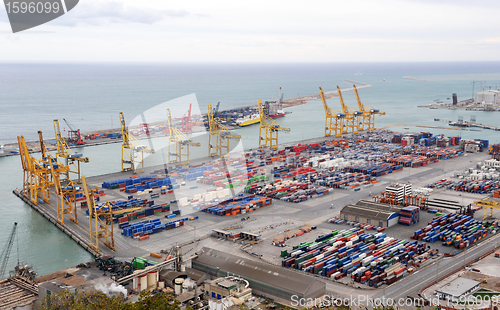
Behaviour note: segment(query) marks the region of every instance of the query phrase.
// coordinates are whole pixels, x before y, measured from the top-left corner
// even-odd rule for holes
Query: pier
[[[471,122],[463,121],[465,122],[449,122],[450,127],[451,126],[458,127],[473,127],[491,130],[498,131],[500,131],[500,126],[494,126],[482,124],[481,123]]]
[[[320,100],[320,94],[318,93],[316,94],[286,99],[283,100],[283,107],[288,107],[307,103],[307,101],[312,100]],[[347,79],[345,81],[355,84],[358,90],[364,88],[372,87],[372,85],[351,80]],[[338,97],[338,94],[336,90],[331,91],[325,91],[324,93],[326,100],[334,97]],[[351,88],[340,89],[342,93],[348,93],[354,90]]]
[[[378,128],[376,129],[385,129],[397,127],[411,127],[428,128],[437,129],[456,130],[466,131],[469,129],[461,128],[453,128],[441,126],[420,125],[399,124],[393,124],[395,125],[391,125]]]

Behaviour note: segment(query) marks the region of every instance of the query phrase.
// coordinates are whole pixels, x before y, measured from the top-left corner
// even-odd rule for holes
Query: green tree
[[[141,293],[137,302],[133,303],[124,299],[121,295],[119,296],[111,297],[101,292],[96,291],[88,292],[79,291],[75,293],[67,291],[62,291],[57,294],[48,295],[42,300],[41,310],[65,310],[69,309],[80,310],[102,310],[100,309],[112,310],[180,310],[180,305],[178,301],[174,299],[172,295],[167,293],[161,293],[153,295],[150,291],[145,290]]]

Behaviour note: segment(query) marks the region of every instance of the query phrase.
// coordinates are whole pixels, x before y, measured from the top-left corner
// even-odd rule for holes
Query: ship
[[[236,120],[236,125],[240,126],[238,127],[243,127],[255,124],[260,123],[260,115],[258,114],[251,114],[246,116],[245,116]]]
[[[284,117],[286,114],[283,109],[278,109],[280,110],[276,110],[276,112],[272,114],[271,114],[268,116],[274,119],[277,118]]]

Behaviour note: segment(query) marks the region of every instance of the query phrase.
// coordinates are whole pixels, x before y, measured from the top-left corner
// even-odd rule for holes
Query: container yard
[[[143,173],[128,171],[87,178],[85,183],[89,191],[77,193],[68,201],[77,207],[66,213],[66,220],[61,223],[57,192],[51,189],[49,199],[38,199],[36,205],[19,191],[14,192],[96,256],[110,254],[120,260],[133,261],[134,257],[147,257],[151,266],[171,258],[175,246],[185,247],[192,244],[184,254],[195,258],[197,249],[208,246],[266,262],[300,272],[307,276],[316,276],[327,282],[358,286],[373,289],[396,282],[423,265],[432,263],[434,258],[450,250],[449,244],[435,241],[443,236],[460,250],[470,247],[470,243],[456,241],[476,237],[475,245],[491,225],[459,220],[455,225],[455,215],[448,215],[451,223],[433,227],[438,214],[427,212],[426,197],[404,195],[404,205],[396,205],[397,192],[388,195],[395,182],[413,182],[415,188],[424,188],[429,181],[439,182],[446,167],[452,166],[455,174],[470,168],[471,162],[485,161],[486,152],[466,154],[458,144],[440,146],[437,138],[432,140],[428,133],[414,134],[406,143],[398,143],[397,135],[387,129],[338,138],[320,138],[281,146],[277,149],[256,149],[221,158],[191,159],[189,164],[174,163],[145,169]],[[349,222],[337,217],[341,209],[359,203],[358,208],[385,210],[387,224],[379,225],[378,218],[374,224],[357,222],[355,214]],[[96,246],[93,227],[89,222],[99,221],[104,229]],[[415,235],[415,226],[429,222],[424,236]],[[474,231],[454,231],[466,223],[474,223]],[[387,193],[385,200],[372,195],[379,192]],[[429,195],[443,195],[437,189]]]
[[[412,272],[431,257],[437,254],[437,249],[428,250],[424,244],[417,241],[408,241],[387,237],[385,233],[365,233],[364,227],[356,227],[348,230],[336,230],[326,235],[317,238],[312,242],[306,243],[293,247],[293,251],[282,251],[281,256],[285,257],[282,262],[282,267],[294,268],[307,273],[317,274],[335,281],[342,281],[346,276],[354,282],[377,288],[383,284],[389,285]]]
[[[449,213],[447,214],[440,214],[434,218],[427,226],[415,231],[411,238],[412,239],[432,243],[442,241],[442,244],[457,249],[464,249],[476,242],[478,242],[490,234],[496,234],[498,223],[497,221],[479,221],[472,218],[469,216]]]

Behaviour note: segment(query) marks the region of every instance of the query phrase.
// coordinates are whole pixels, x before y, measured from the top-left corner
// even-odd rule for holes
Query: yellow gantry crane
[[[342,134],[350,132],[348,131],[350,130],[353,134],[357,134],[359,130],[358,128],[359,118],[362,114],[361,112],[357,111],[355,111],[351,108],[345,105],[343,99],[340,88],[341,87],[337,86],[337,91],[339,98],[343,114],[345,115],[344,122],[344,126],[342,129]]]
[[[54,186],[56,196],[57,216],[57,221],[62,225],[64,225],[64,220],[65,214],[69,214],[72,221],[78,224],[76,202],[77,194],[83,194],[83,190],[78,185],[76,181],[60,179],[60,175],[65,175],[70,169],[68,166],[60,165],[57,161],[47,150],[43,142],[43,135],[41,131],[38,131],[43,164],[48,170],[45,177],[50,187]]]
[[[189,138],[180,130],[174,126],[171,115],[171,112],[169,108],[166,109],[167,115],[167,121],[169,129],[168,161],[170,163],[176,163],[189,164],[189,146],[200,146],[201,144],[197,142],[194,142]],[[171,152],[171,146],[173,143],[175,146],[175,153]]]
[[[269,146],[270,149],[276,149],[278,145],[278,135],[279,131],[289,132],[291,130],[288,128],[284,128],[280,126],[277,122],[264,113],[263,105],[261,100],[258,100],[258,104],[260,117],[259,144],[259,147],[265,147]]]
[[[208,148],[209,152],[209,156],[227,156],[230,150],[229,145],[230,139],[241,139],[240,135],[233,134],[223,125],[214,118],[214,111],[211,104],[207,104],[207,115],[209,127],[209,143]],[[219,105],[218,103],[216,110],[218,110]],[[222,151],[225,150],[225,152]]]
[[[111,206],[108,201],[101,206],[97,207],[95,203],[95,194],[96,190],[89,190],[87,184],[85,177],[83,175],[82,179],[82,183],[89,210],[90,227],[89,231],[90,235],[90,246],[99,253],[99,243],[102,238],[104,244],[113,251],[116,251],[114,240],[112,218],[113,220],[113,214]]]
[[[72,166],[74,170],[68,169],[65,173],[65,178],[62,179],[62,181],[70,181],[71,179],[70,173],[76,174],[75,182],[79,183],[81,182],[80,163],[82,162],[86,163],[90,161],[88,157],[82,157],[82,154],[74,154],[70,149],[67,144],[65,139],[62,137],[59,122],[56,118],[54,121],[53,119],[54,129],[57,143],[57,147],[56,158],[65,158],[65,164],[68,168]]]
[[[57,209],[57,221],[62,225],[64,225],[65,214],[69,214],[71,219],[74,223],[78,223],[77,214],[76,201],[76,197],[78,193],[83,193],[82,189],[78,186],[76,182],[71,181],[64,181],[59,178],[61,174],[56,171],[55,163],[52,159],[52,155],[48,154],[48,160],[51,167],[50,170],[54,184],[54,188],[57,198],[56,197]]]
[[[336,110],[332,109],[327,105],[324,93],[321,87],[319,87],[320,95],[324,108],[326,117],[325,122],[325,137],[331,136],[332,132],[334,133],[335,137],[341,137],[344,126],[344,120],[346,115]]]
[[[133,171],[133,173],[144,172],[144,152],[150,153],[154,153],[154,150],[148,148],[142,144],[129,133],[125,120],[123,112],[119,112],[120,122],[121,126],[123,143],[122,144],[122,152],[121,161],[122,171]]]
[[[500,209],[500,202],[496,201],[493,197],[487,197],[489,198],[482,199],[474,202],[474,204],[479,205],[477,206],[482,206],[484,210],[484,216],[483,220],[484,220],[489,217],[492,217],[493,215],[493,209]],[[489,207],[490,211],[489,215],[487,214],[487,210]]]
[[[375,115],[383,115],[387,114],[385,112],[381,112],[378,110],[370,106],[365,105],[361,103],[357,89],[355,85],[353,85],[353,87],[356,97],[358,105],[359,112],[363,113],[362,114],[359,118],[359,130],[366,130],[371,131],[375,130]]]
[[[30,199],[33,204],[38,205],[38,198],[42,198],[44,202],[49,203],[50,201],[50,183],[46,175],[50,173],[49,169],[42,160],[35,159],[30,154],[24,136],[18,136],[19,154],[20,152],[21,161],[23,169],[23,195]]]

